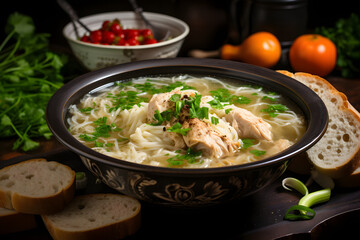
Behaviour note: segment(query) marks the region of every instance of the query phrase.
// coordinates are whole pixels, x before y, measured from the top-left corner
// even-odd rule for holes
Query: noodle
[[[306,128],[305,120],[298,109],[280,95],[265,90],[260,87],[235,84],[210,77],[198,78],[186,75],[181,76],[149,78],[141,78],[134,80],[130,83],[117,83],[113,86],[107,87],[94,93],[86,94],[77,105],[70,105],[67,121],[71,134],[85,145],[103,154],[116,158],[136,163],[156,166],[169,167],[169,158],[178,161],[184,155],[187,150],[176,147],[174,138],[165,129],[164,125],[152,125],[147,122],[147,115],[149,105],[148,101],[155,92],[149,92],[168,88],[172,83],[175,87],[190,86],[197,90],[188,89],[189,93],[194,92],[202,95],[201,104],[209,109],[209,118],[202,120],[209,125],[212,125],[215,130],[234,141],[240,142],[241,146],[234,155],[221,158],[214,158],[202,156],[194,161],[185,162],[179,166],[171,167],[198,168],[217,167],[234,165],[257,161],[283,150],[281,144],[289,146],[298,141],[304,133]],[[239,139],[238,132],[225,120],[226,111],[230,111],[234,108],[244,108],[271,125],[273,141],[252,139]],[[245,102],[222,103],[224,107],[220,110],[210,106],[209,100],[214,99],[211,95],[213,91],[221,88],[236,96],[242,96]],[[130,107],[117,106],[118,96],[124,95],[124,101],[131,99],[133,92],[136,96],[135,100],[140,97],[148,100],[136,102]],[[272,117],[265,109],[275,104],[285,105],[287,110],[275,112]],[[244,142],[246,140],[252,146],[247,146]],[[212,119],[217,119],[217,123],[213,124]]]

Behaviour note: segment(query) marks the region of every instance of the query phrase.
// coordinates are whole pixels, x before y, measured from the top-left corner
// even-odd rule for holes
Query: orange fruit
[[[231,60],[240,61],[259,66],[264,67],[270,68],[277,64],[281,56],[281,46],[279,40],[272,34],[268,32],[258,32],[251,35],[243,41],[241,45],[235,46],[228,44],[224,45],[221,49],[221,58],[224,59]]]
[[[316,34],[304,34],[306,35],[299,36],[293,43],[290,49],[289,54],[289,58],[292,68],[296,71],[306,72],[320,76],[325,76],[332,72],[336,65],[337,53],[336,47],[334,43],[329,39],[320,35]]]

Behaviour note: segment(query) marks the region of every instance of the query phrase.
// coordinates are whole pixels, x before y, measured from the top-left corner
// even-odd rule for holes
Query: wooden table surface
[[[288,207],[297,203],[298,196],[281,190],[280,179],[269,187],[247,198],[235,202],[231,205],[221,206],[215,208],[192,210],[174,210],[143,204],[143,223],[139,232],[129,239],[145,239],[149,236],[158,236],[158,239],[175,238],[183,238],[191,234],[190,240],[196,237],[202,239],[310,239],[333,239],[340,236],[352,229],[356,229],[360,215],[360,189],[342,190],[336,192],[330,202],[317,208],[316,220],[293,222],[283,220],[284,213]],[[65,161],[76,160],[69,163],[74,165],[75,170],[85,170],[83,166],[76,155],[67,150],[53,138],[51,141],[41,140],[41,147],[35,151],[27,154],[31,156],[43,156],[51,160]],[[360,112],[360,79],[346,79],[336,76],[329,76],[325,78],[340,91],[346,94],[351,104]],[[40,225],[37,229],[5,236],[8,239],[52,239],[38,218]],[[13,139],[0,139],[0,158],[4,164],[3,159],[13,155],[11,150]],[[98,185],[94,184],[88,191],[92,192],[101,191],[107,192],[112,190],[102,184]],[[174,237],[170,235],[180,229],[182,231]],[[299,178],[305,181],[307,177],[299,176]],[[284,176],[293,174],[287,171]],[[92,175],[90,180],[95,183]],[[349,233],[356,234],[355,230]]]

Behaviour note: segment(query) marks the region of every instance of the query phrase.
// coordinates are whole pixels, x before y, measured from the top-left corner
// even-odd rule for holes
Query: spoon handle
[[[151,28],[151,25],[148,20],[144,17],[143,13],[143,9],[140,7],[138,5],[136,1],[137,0],[129,0],[129,1],[132,6],[135,13],[138,14],[145,23],[146,25],[148,25],[146,26]]]
[[[69,15],[73,22],[78,22],[86,31],[91,32],[91,30],[84,24],[79,20],[79,18],[74,10],[68,2],[65,1],[67,0],[57,0],[57,2],[64,11]]]

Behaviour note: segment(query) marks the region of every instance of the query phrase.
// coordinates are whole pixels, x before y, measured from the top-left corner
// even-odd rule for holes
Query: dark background
[[[186,56],[189,50],[194,49],[211,50],[215,50],[225,43],[239,43],[239,39],[235,38],[230,34],[232,29],[231,12],[233,0],[138,0],[138,4],[146,11],[167,14],[183,20],[190,26],[190,33],[183,46],[180,56]],[[56,0],[38,1],[11,0],[6,2],[6,5],[1,7],[0,14],[0,43],[5,36],[4,29],[7,17],[12,13],[16,11],[29,15],[33,18],[38,32],[46,32],[51,34],[51,43],[57,45],[68,47],[67,43],[62,35],[62,29],[70,20],[63,10],[58,7]],[[306,27],[308,32],[312,32],[316,27],[323,26],[333,26],[336,20],[340,18],[347,18],[353,12],[359,14],[360,8],[355,5],[356,1],[345,0],[339,1],[318,0],[284,0],[290,2],[297,1],[304,1],[307,5],[307,16],[299,17],[299,21],[306,21]],[[80,17],[102,12],[119,11],[128,11],[133,10],[127,0],[67,0],[76,10]],[[283,0],[252,0],[255,1],[270,2],[285,1]]]

